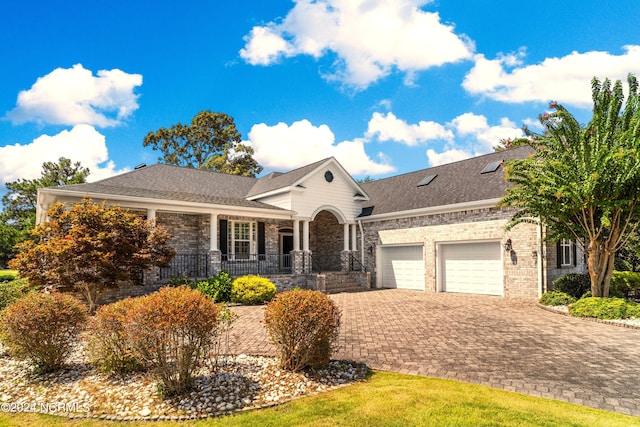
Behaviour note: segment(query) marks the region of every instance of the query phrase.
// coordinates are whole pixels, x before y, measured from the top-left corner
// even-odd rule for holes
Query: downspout
[[[364,233],[362,223],[360,219],[357,220],[358,223],[361,235],[361,264],[363,270],[365,268],[365,264],[364,243]]]
[[[544,266],[545,262],[544,250],[543,231],[542,223],[539,223],[538,228],[538,232],[539,254],[538,258],[539,278],[539,282],[538,297],[539,299],[546,290],[545,277],[545,270]]]

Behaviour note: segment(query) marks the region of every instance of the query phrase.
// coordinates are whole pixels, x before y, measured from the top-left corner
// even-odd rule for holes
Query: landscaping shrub
[[[17,274],[12,271],[8,271],[4,270],[6,271],[0,271],[0,284],[13,281],[17,279]]]
[[[276,286],[266,278],[253,275],[248,275],[237,278],[233,282],[232,286],[231,301],[244,304],[258,304],[272,300],[276,293]]]
[[[122,374],[143,369],[143,363],[136,355],[130,339],[127,335],[127,328],[129,321],[129,315],[139,302],[139,298],[127,298],[105,306],[101,307],[90,320],[88,329],[90,337],[88,343],[87,348],[90,359],[101,371]]]
[[[233,281],[232,277],[226,271],[222,271],[217,275],[205,281],[199,282],[195,288],[216,302],[230,302],[231,298]]]
[[[638,288],[640,288],[640,273],[629,271],[614,271],[612,274],[610,288],[610,297],[627,298],[631,290]]]
[[[82,328],[87,315],[87,308],[76,299],[67,294],[55,293],[48,294],[32,292],[19,299],[6,307],[2,314],[1,324],[2,328],[2,338],[11,355],[31,362],[39,372],[49,372],[60,368],[71,351]]]
[[[631,317],[640,317],[640,308],[637,303],[618,298],[607,298],[587,297],[577,301],[569,307],[569,312],[572,316],[579,317],[591,317],[601,319],[623,319]]]
[[[584,274],[572,273],[560,277],[553,282],[553,289],[568,294],[576,299],[580,299],[586,292],[591,290],[591,284],[589,274]]]
[[[271,340],[277,350],[282,368],[291,371],[299,371],[307,367],[318,367],[327,365],[330,359],[333,348],[338,336],[340,323],[340,312],[334,302],[327,296],[319,291],[305,290],[294,290],[281,293],[266,306],[264,321]]]
[[[169,279],[166,286],[173,287],[187,286],[194,290],[197,286],[197,282],[186,277],[176,277],[174,276]]]
[[[127,334],[133,348],[138,356],[158,378],[166,394],[170,395],[183,393],[191,388],[193,381],[193,374],[215,341],[218,330],[219,308],[213,301],[198,291],[183,286],[178,288],[166,287],[152,294],[137,298],[137,303],[133,305],[128,317]]]
[[[17,300],[21,297],[25,295],[28,289],[28,279],[21,279],[17,280],[7,282],[0,283],[0,313],[6,307],[10,304]]]
[[[556,290],[544,293],[539,300],[540,304],[548,306],[553,306],[568,305],[573,303],[577,300],[569,294]]]

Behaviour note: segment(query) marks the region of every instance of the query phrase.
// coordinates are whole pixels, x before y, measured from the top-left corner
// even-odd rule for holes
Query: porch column
[[[210,234],[209,267],[209,276],[217,275],[221,271],[222,267],[222,258],[218,243],[218,213],[210,213],[210,228],[209,232]]]
[[[296,220],[293,220],[293,250],[295,251],[299,251],[300,249],[300,222],[298,219],[294,219]]]
[[[344,231],[344,240],[343,251],[349,251],[349,224],[347,224],[346,221],[343,227]]]
[[[147,219],[152,221],[155,226],[156,220],[156,209],[149,208],[151,209],[147,209]]]
[[[303,223],[303,250],[305,251],[309,251],[309,220],[304,220]]]
[[[351,224],[351,251],[355,252],[356,250],[357,252],[357,233],[356,224]]]
[[[218,231],[218,217],[217,213],[210,213],[210,251],[218,250],[218,237],[217,239]]]

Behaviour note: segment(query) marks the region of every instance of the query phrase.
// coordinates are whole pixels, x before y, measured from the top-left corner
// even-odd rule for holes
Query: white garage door
[[[423,245],[415,246],[399,246],[385,247],[381,248],[382,260],[382,286],[386,288],[394,288],[424,290],[425,286],[425,270],[423,252]]]
[[[501,252],[501,246],[499,242],[483,242],[481,243],[449,244],[440,246],[442,285],[443,291],[492,295],[503,295],[503,274]]]

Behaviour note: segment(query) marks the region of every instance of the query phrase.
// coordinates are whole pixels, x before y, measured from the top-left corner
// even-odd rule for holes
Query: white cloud
[[[309,55],[317,59],[330,52],[337,56],[332,72],[323,76],[329,80],[336,80],[353,87],[362,89],[388,75],[395,69],[407,74],[406,83],[411,85],[417,71],[470,58],[475,47],[467,37],[455,34],[453,26],[442,23],[438,12],[426,12],[420,8],[432,1],[424,0],[297,0],[294,7],[282,21],[254,27],[245,38],[246,45],[240,52],[240,56],[247,62],[254,65],[269,65],[283,58],[299,55]]]
[[[269,126],[263,123],[254,125],[248,134],[249,142],[255,150],[254,158],[267,169],[289,170],[329,157],[334,156],[352,175],[378,175],[392,172],[394,169],[382,155],[379,162],[372,160],[366,153],[364,149],[365,139],[357,139],[335,143],[335,136],[327,125],[314,126],[307,120],[300,120],[289,125],[282,123],[273,126]]]
[[[76,125],[70,130],[65,130],[53,136],[42,135],[26,145],[17,144],[0,147],[0,180],[5,183],[19,179],[35,179],[41,176],[42,164],[49,161],[57,162],[60,157],[70,158],[73,162],[80,162],[83,167],[91,169],[88,180],[93,181],[106,178],[125,171],[123,170],[115,170],[114,162],[108,161],[108,154],[104,135],[100,134],[92,125]]]
[[[624,54],[615,55],[608,52],[594,51],[580,53],[575,51],[563,57],[548,58],[538,64],[522,66],[523,51],[514,55],[500,56],[492,61],[481,54],[475,55],[475,65],[465,77],[462,85],[466,91],[472,94],[485,96],[498,101],[512,103],[557,101],[562,104],[586,108],[592,106],[590,81],[595,76],[601,79],[608,78],[612,80],[625,80],[628,73],[640,74],[640,46],[636,45],[623,46]]]
[[[438,153],[432,149],[428,149],[426,153],[429,164],[431,167],[466,159],[472,157],[472,154],[464,150],[460,149],[451,149]]]
[[[519,138],[523,136],[521,128],[516,126],[516,124],[507,118],[502,118],[499,125],[490,126],[485,116],[472,113],[465,113],[452,120],[450,124],[456,132],[456,135],[463,137],[471,137],[474,142],[473,147],[473,155],[485,154],[489,152],[502,140]]]
[[[384,114],[378,112],[374,112],[369,122],[366,137],[371,138],[375,137],[380,141],[394,141],[403,143],[410,146],[414,146],[432,140],[444,140],[449,141],[453,139],[453,133],[440,124],[432,121],[421,121],[417,124],[409,124],[405,121],[399,119],[391,112]]]
[[[37,80],[30,89],[19,92],[16,107],[5,115],[13,124],[22,124],[28,122],[35,122],[43,124],[66,125],[87,124],[103,127],[116,126],[138,109],[138,97],[133,90],[142,84],[142,76],[138,74],[129,74],[117,69],[97,71],[97,76],[93,76],[91,71],[84,69],[81,64],[76,64],[71,69],[58,68]]]

